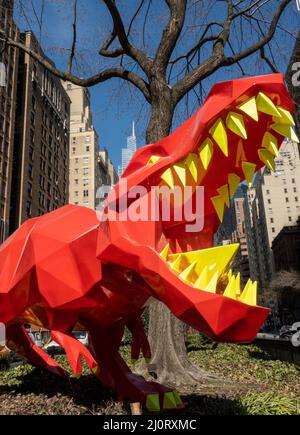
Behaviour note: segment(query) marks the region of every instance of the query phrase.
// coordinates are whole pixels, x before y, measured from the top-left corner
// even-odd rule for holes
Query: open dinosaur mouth
[[[205,209],[205,220],[217,220],[222,222],[225,208],[230,206],[230,200],[234,195],[240,183],[246,181],[250,187],[256,171],[265,166],[274,171],[275,167],[274,159],[279,155],[279,146],[285,137],[297,142],[298,139],[293,129],[294,121],[290,112],[281,105],[282,98],[279,94],[259,92],[255,95],[243,94],[234,103],[229,105],[206,123],[202,130],[201,140],[197,141],[197,147],[183,159],[175,162],[160,173],[159,185],[168,187],[171,191],[177,186],[184,188],[189,185],[194,189],[198,186],[204,185]],[[167,263],[170,269],[183,281],[195,289],[215,293],[249,305],[256,305],[257,297],[257,282],[248,281],[243,290],[240,285],[240,274],[234,276],[230,268],[238,249],[239,245],[227,245],[208,249],[194,250],[187,252],[172,252],[168,243],[160,254]],[[161,157],[152,154],[147,165],[153,165],[159,162]]]

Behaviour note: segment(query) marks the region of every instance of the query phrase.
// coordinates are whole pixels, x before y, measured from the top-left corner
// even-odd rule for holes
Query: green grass
[[[189,338],[187,345],[190,359],[196,365],[209,372],[225,378],[230,388],[226,391],[213,388],[207,394],[202,390],[190,392],[183,392],[182,396],[185,404],[185,409],[176,411],[179,415],[190,414],[204,415],[209,414],[219,415],[230,414],[263,415],[300,414],[300,368],[290,363],[272,360],[268,354],[256,346],[246,346],[215,344],[198,335]],[[0,373],[0,414],[124,414],[130,413],[128,405],[115,402],[114,393],[102,387],[95,377],[90,374],[86,366],[84,374],[80,379],[70,378],[70,380],[62,379],[26,364],[19,367]],[[130,363],[130,350],[128,346],[124,346],[121,351],[124,358]],[[65,357],[56,358],[65,368],[69,368]]]

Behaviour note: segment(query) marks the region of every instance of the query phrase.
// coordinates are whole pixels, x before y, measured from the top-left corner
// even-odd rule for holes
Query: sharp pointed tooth
[[[217,193],[218,192],[228,208],[230,204],[229,191],[228,186],[227,184],[217,189]]]
[[[195,260],[194,262],[187,267],[184,271],[179,274],[180,278],[189,283],[191,282],[191,278],[193,274],[195,267],[197,263]]]
[[[262,145],[262,147],[268,149],[276,158],[279,154],[278,145],[278,142],[276,138],[271,133],[267,132],[266,132],[263,138]]]
[[[245,288],[242,293],[240,300],[242,302],[248,305],[255,306],[256,306],[257,302],[257,283],[256,281],[252,283],[248,281],[248,282]]]
[[[235,283],[235,287],[236,295],[239,296],[241,292],[240,285],[240,273],[238,273],[237,277],[236,275]]]
[[[206,138],[202,145],[201,145],[199,153],[201,161],[205,170],[207,170],[208,167],[210,162],[213,155],[213,144],[210,138]]]
[[[186,184],[186,169],[184,164],[182,163],[178,163],[174,165],[173,164],[173,168],[179,179],[181,183],[185,188]]]
[[[262,162],[271,170],[275,172],[275,164],[273,156],[269,150],[265,149],[259,149],[258,152],[259,157]]]
[[[223,199],[219,196],[214,196],[216,197],[212,197],[211,200],[213,204],[219,218],[220,222],[222,222],[224,213],[224,206],[225,204]]]
[[[222,120],[222,119],[219,118],[210,130],[210,133],[213,138],[220,148],[226,157],[228,157],[228,141],[227,136],[226,129]]]
[[[247,139],[247,133],[245,128],[243,116],[240,114],[233,112],[229,112],[226,119],[226,124],[227,128],[237,135],[243,138],[243,139]]]
[[[180,270],[182,255],[180,254],[176,256],[175,260],[171,263],[170,264],[171,268],[175,271],[179,273],[180,271]]]
[[[204,290],[211,293],[216,293],[217,284],[218,282],[219,273],[220,272],[216,271],[212,278],[209,282],[207,286],[202,290]]]
[[[232,269],[229,269],[228,274],[228,280],[230,280],[233,275]]]
[[[199,163],[198,156],[195,154],[194,153],[190,153],[187,158],[186,157],[185,163],[195,182],[196,184],[198,181],[198,173]]]
[[[275,105],[272,101],[268,96],[261,92],[260,91],[256,98],[256,102],[258,111],[265,113],[272,116],[276,116],[280,118],[280,114]]]
[[[280,107],[277,107],[278,112],[280,113],[280,117],[276,117],[276,116],[273,117],[273,121],[276,123],[284,124],[292,126],[296,125],[295,124],[294,119],[291,113],[287,110]]]
[[[254,96],[243,103],[236,107],[242,111],[256,121],[258,121],[258,113],[257,111],[256,100]]]
[[[161,177],[164,182],[168,185],[170,189],[174,189],[174,179],[173,174],[171,168],[168,168],[162,175]]]
[[[288,138],[297,143],[299,143],[299,140],[292,126],[291,126],[284,124],[283,124],[276,123],[271,125],[271,128],[278,133],[283,136]]]
[[[254,163],[246,162],[242,162],[242,169],[249,187],[250,188],[252,184],[253,177],[255,173],[256,169],[256,165]]]
[[[233,197],[239,185],[241,180],[240,177],[233,173],[230,173],[228,176],[229,190],[230,194],[230,198],[234,198]]]
[[[151,165],[154,164],[159,160],[161,160],[159,159],[162,157],[158,156],[153,155],[155,156],[151,156],[147,164],[147,165]]]
[[[235,278],[233,275],[230,279],[228,284],[223,294],[223,296],[225,296],[232,299],[236,300],[236,291],[235,282]]]
[[[206,265],[202,270],[199,276],[194,284],[194,288],[195,287],[198,289],[203,290],[208,284],[208,268]]]
[[[169,251],[169,245],[170,247],[169,243],[168,243],[161,252],[160,255],[164,260],[167,260]]]

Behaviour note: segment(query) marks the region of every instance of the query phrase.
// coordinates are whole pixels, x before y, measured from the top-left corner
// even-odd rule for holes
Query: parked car
[[[64,351],[60,345],[53,340],[50,340],[49,342],[44,345],[43,349],[50,355],[60,355],[64,353]],[[73,331],[73,336],[85,346],[87,347],[89,346],[88,333],[89,332],[83,331]]]
[[[73,336],[85,346],[88,348],[89,346],[88,332],[86,331],[73,331]]]

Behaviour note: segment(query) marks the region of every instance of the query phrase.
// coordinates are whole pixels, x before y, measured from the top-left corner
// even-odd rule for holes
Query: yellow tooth
[[[202,290],[207,286],[208,282],[208,268],[206,265],[202,270],[198,278],[194,284],[194,288],[195,287],[198,289]]]
[[[268,132],[266,132],[263,138],[262,145],[262,147],[268,149],[276,158],[279,154],[278,145],[278,142],[275,136]]]
[[[265,113],[272,116],[276,116],[280,118],[280,114],[275,105],[272,101],[268,96],[261,92],[260,91],[256,98],[256,102],[258,111]]]
[[[161,157],[159,156],[154,156],[156,155],[152,156],[151,156],[147,164],[147,165],[154,164],[159,160],[160,160]]]
[[[174,165],[173,166],[174,170],[181,182],[184,187],[186,186],[186,169],[184,164],[182,163],[178,163]]]
[[[233,275],[232,269],[229,269],[228,274],[228,280],[230,280]]]
[[[192,153],[190,153],[187,158],[186,157],[185,163],[195,182],[196,184],[198,181],[198,172],[199,164],[198,157],[196,154]]]
[[[209,279],[212,275],[210,269],[211,267],[214,271],[218,269],[220,277],[228,268],[228,265],[232,262],[239,248],[239,244],[231,244],[227,245],[187,252],[179,254],[171,254],[167,257],[169,262],[173,262],[177,259],[179,255],[183,257],[186,263],[190,264],[196,261],[197,265],[195,269],[196,274],[200,277],[204,277],[207,272]],[[203,283],[201,282],[202,285],[207,284],[207,282]],[[204,271],[206,268],[206,272]]]
[[[292,126],[291,126],[284,124],[283,124],[276,123],[271,125],[271,128],[278,133],[283,136],[288,138],[297,143],[299,143],[299,140]]]
[[[259,157],[262,162],[271,170],[275,172],[275,164],[273,156],[270,151],[269,151],[266,149],[259,149],[258,152]]]
[[[242,169],[246,179],[249,188],[251,187],[254,174],[255,174],[256,166],[255,164],[248,162],[242,162]]]
[[[217,270],[208,284],[209,285],[205,286],[204,290],[208,292],[215,293],[216,293],[216,289],[218,280],[219,273]]]
[[[243,139],[247,139],[247,133],[245,128],[243,116],[240,114],[233,112],[229,112],[227,116],[226,121],[227,128],[237,135],[243,138]]]
[[[173,174],[171,168],[168,168],[162,175],[161,177],[164,182],[171,188],[169,189],[174,189],[174,179]]]
[[[230,198],[234,198],[233,197],[239,185],[241,180],[240,177],[233,173],[230,173],[228,176],[229,190],[230,194]]]
[[[180,278],[189,283],[191,282],[191,278],[193,274],[195,267],[197,263],[195,260],[194,262],[187,267],[184,271],[179,274]]]
[[[280,107],[277,107],[278,112],[279,110],[280,116],[281,117],[273,117],[273,121],[276,123],[284,124],[292,126],[296,125],[295,124],[294,119],[291,113],[287,110]]]
[[[167,260],[169,251],[169,243],[168,243],[161,252],[160,255],[164,260]]]
[[[232,299],[236,300],[236,293],[235,278],[233,275],[230,279],[228,284],[223,294],[223,296],[225,296]]]
[[[173,260],[170,264],[171,267],[174,271],[179,272],[180,270],[181,261],[182,257],[181,254],[177,255],[176,253],[175,256],[175,260],[173,256]],[[172,257],[171,255],[170,257]]]
[[[228,141],[227,136],[226,129],[222,120],[222,119],[219,118],[210,130],[210,133],[213,138],[220,148],[226,157],[228,157]]]
[[[213,155],[213,144],[210,138],[206,138],[204,142],[202,144],[200,148],[199,154],[204,168],[206,171],[208,167],[210,162]]]
[[[214,196],[216,197],[212,197],[211,200],[213,204],[219,218],[220,222],[222,222],[224,213],[224,201],[221,196]]]
[[[240,301],[248,305],[255,306],[256,306],[257,302],[257,283],[255,280],[255,282],[247,284],[241,295]]]
[[[240,291],[240,273],[238,273],[237,277],[236,275],[235,283],[235,287],[236,295],[239,296],[241,292]]]
[[[217,189],[217,193],[218,192],[228,208],[230,204],[229,193],[228,185],[227,184]]]
[[[236,107],[242,111],[256,121],[258,121],[258,113],[257,111],[256,100],[254,96],[243,103]]]

